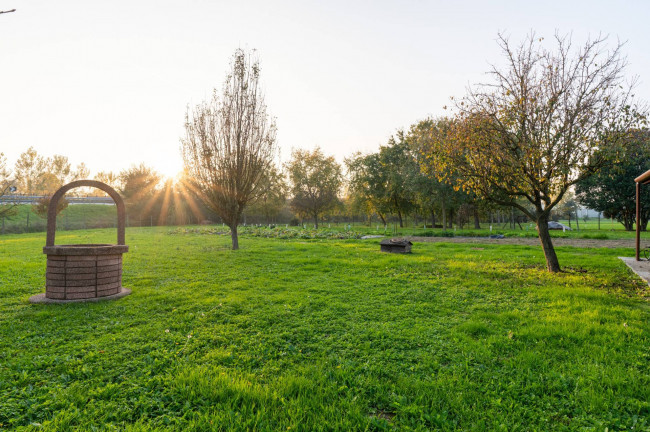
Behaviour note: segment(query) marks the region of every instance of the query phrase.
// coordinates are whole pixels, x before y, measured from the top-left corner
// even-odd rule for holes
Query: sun
[[[155,170],[165,178],[176,180],[181,174],[183,169],[182,162],[174,160],[164,161],[157,163],[154,167]]]

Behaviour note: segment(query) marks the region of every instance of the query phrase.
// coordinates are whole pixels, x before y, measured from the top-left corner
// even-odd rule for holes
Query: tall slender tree
[[[263,193],[264,175],[272,166],[277,153],[275,120],[269,117],[260,83],[260,65],[258,60],[243,50],[237,49],[232,57],[231,68],[220,96],[215,89],[211,100],[198,105],[186,114],[185,135],[181,140],[185,168],[199,196],[205,205],[217,213],[231,230],[232,250],[239,249],[237,228],[245,207]]]

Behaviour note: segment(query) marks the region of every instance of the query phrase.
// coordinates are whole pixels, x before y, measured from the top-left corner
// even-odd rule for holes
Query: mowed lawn
[[[124,256],[124,283],[134,294],[113,302],[58,305],[29,305],[28,297],[44,291],[44,233],[0,236],[0,429],[35,430],[202,430],[295,431],[418,430],[589,431],[650,430],[650,304],[646,287],[615,257],[632,254],[631,250],[559,248],[560,261],[567,271],[557,275],[547,274],[539,247],[416,243],[412,255],[380,254],[377,240],[289,240],[242,237],[240,251],[229,251],[229,236],[175,233],[169,228],[139,228],[126,231],[130,252]],[[56,243],[114,242],[115,230],[59,232]]]

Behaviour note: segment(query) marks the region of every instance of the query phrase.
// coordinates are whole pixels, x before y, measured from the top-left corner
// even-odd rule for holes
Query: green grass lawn
[[[30,305],[28,297],[44,291],[44,233],[0,237],[0,429],[67,431],[72,430],[258,430],[279,431],[352,430],[587,431],[650,430],[650,306],[646,287],[615,257],[634,254],[632,250],[557,248],[565,273],[548,274],[538,247],[415,243],[413,255],[380,254],[378,241],[241,238],[241,251],[229,251],[229,236],[172,233],[172,228],[139,228],[126,231],[130,251],[124,257],[124,283],[134,294],[113,302],[58,305]],[[56,243],[114,242],[115,230],[59,232]]]

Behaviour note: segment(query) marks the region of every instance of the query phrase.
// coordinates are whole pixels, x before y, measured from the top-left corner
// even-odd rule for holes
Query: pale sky
[[[268,110],[277,120],[281,159],[287,161],[292,148],[321,148],[341,161],[355,151],[373,152],[396,131],[426,117],[442,115],[450,96],[462,97],[468,84],[484,81],[490,64],[502,61],[494,38],[503,30],[516,43],[532,30],[549,40],[555,32],[572,33],[574,42],[583,43],[589,35],[609,34],[612,47],[618,40],[627,41],[624,51],[629,61],[628,75],[641,77],[636,97],[650,101],[650,33],[647,29],[650,2],[644,1],[319,1],[216,1],[114,0],[109,2],[91,1],[0,0],[0,10],[17,9],[15,13],[0,15],[0,148],[12,166],[19,154],[31,146],[44,155],[63,154],[75,165],[84,161],[93,173],[103,170],[117,171],[142,161],[168,176],[179,172],[182,166],[179,148],[186,107],[209,97],[213,88],[221,89],[233,51],[239,47],[258,50]]]

